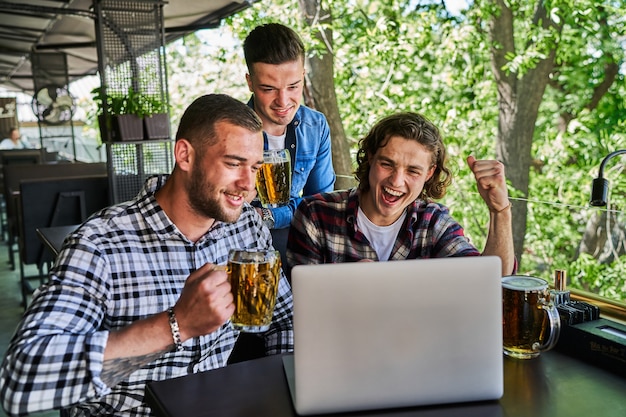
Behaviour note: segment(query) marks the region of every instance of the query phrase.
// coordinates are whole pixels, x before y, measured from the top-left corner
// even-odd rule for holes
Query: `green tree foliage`
[[[277,21],[291,26],[302,35],[310,54],[331,54],[335,64],[335,88],[342,121],[348,140],[353,146],[378,119],[393,112],[409,110],[423,113],[439,126],[447,144],[455,181],[443,201],[461,223],[476,246],[483,247],[489,214],[476,191],[474,180],[464,160],[469,154],[484,158],[496,158],[499,105],[491,59],[488,25],[493,14],[498,12],[496,1],[477,1],[458,14],[451,14],[442,1],[360,0],[328,0],[323,6],[332,12],[333,45],[330,51],[311,33],[320,27],[306,25],[296,0],[276,0],[269,2],[263,1],[230,19],[224,30],[230,30],[240,41],[255,26],[264,22]],[[533,274],[549,280],[555,268],[567,270],[574,286],[622,300],[626,299],[626,258],[621,256],[605,264],[594,263],[595,257],[579,253],[582,240],[598,210],[588,206],[591,181],[596,175],[601,160],[609,152],[626,146],[625,134],[626,116],[624,69],[625,1],[555,0],[545,2],[549,17],[560,30],[542,28],[541,22],[533,21],[535,2],[512,0],[508,3],[514,16],[516,53],[507,55],[506,70],[521,77],[555,47],[555,65],[541,103],[532,141],[532,161],[528,194],[528,212],[522,273]],[[216,58],[225,64],[238,61],[235,68],[215,73],[211,87],[193,86],[191,93],[225,90],[224,80],[231,81],[237,97],[242,98],[245,69],[241,57],[228,57],[241,52],[239,46]],[[616,213],[623,232],[626,185],[623,160],[615,159],[604,174],[611,184],[611,210]],[[186,61],[169,71],[192,74],[199,69],[185,60],[202,49],[201,42],[185,40],[187,50],[169,60]],[[521,193],[510,187],[514,205]],[[227,73],[235,77],[222,78]]]
[[[234,42],[229,30],[207,30],[199,31],[167,46],[167,54],[168,78],[172,120],[172,125],[177,126],[183,111],[194,99],[202,95],[212,93],[225,93],[243,101],[247,99],[249,95],[245,79],[246,70],[241,49],[238,44]]]

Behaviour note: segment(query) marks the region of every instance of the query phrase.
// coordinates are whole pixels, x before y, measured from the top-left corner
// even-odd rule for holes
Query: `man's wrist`
[[[184,350],[181,338],[179,325],[174,312],[174,307],[170,307],[167,311],[168,315],[168,319],[169,323],[175,350],[180,352]]]
[[[503,212],[508,209],[508,210],[512,210],[512,206],[510,202],[506,205],[506,206],[498,210],[491,210],[490,209],[491,213],[498,214]]]
[[[275,222],[274,217],[271,210],[267,208],[263,207],[262,209],[261,207],[262,219],[263,223],[269,228],[272,229],[274,226]]]

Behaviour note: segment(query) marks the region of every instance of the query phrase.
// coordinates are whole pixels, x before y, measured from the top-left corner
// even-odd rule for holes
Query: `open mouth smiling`
[[[272,112],[273,111],[277,114],[283,116],[290,113],[294,106],[287,106],[285,107],[276,107],[272,108]]]
[[[246,196],[247,195],[237,194],[225,193],[226,196],[230,199],[235,201],[239,201],[245,198]]]
[[[398,191],[385,187],[383,187],[383,197],[384,197],[386,201],[392,202],[396,202],[397,201],[405,195],[405,193]]]

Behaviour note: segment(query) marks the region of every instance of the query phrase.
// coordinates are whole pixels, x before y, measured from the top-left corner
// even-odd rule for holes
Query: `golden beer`
[[[541,351],[549,350],[557,341],[560,329],[560,319],[555,306],[549,302],[550,299],[547,282],[539,278],[527,276],[509,276],[502,279],[503,293],[503,341],[504,353],[509,356],[519,358],[530,358],[538,356]]]
[[[288,149],[281,150],[276,150],[264,151],[264,162],[256,177],[256,186],[259,199],[263,206],[268,207],[277,207],[289,204],[291,184],[291,162]]]
[[[262,332],[268,330],[272,320],[280,275],[281,262],[279,253],[273,250],[263,251],[257,251],[233,250],[229,255],[228,272],[235,305],[235,311],[231,319],[232,324],[236,329],[247,332]]]

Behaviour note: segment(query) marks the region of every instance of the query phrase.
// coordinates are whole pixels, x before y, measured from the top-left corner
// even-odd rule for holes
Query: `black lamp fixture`
[[[609,186],[608,180],[604,179],[603,176],[604,167],[609,160],[618,155],[626,153],[626,149],[623,149],[612,152],[603,159],[600,166],[599,170],[598,177],[593,180],[592,184],[591,199],[590,204],[593,206],[607,206],[608,184]]]

